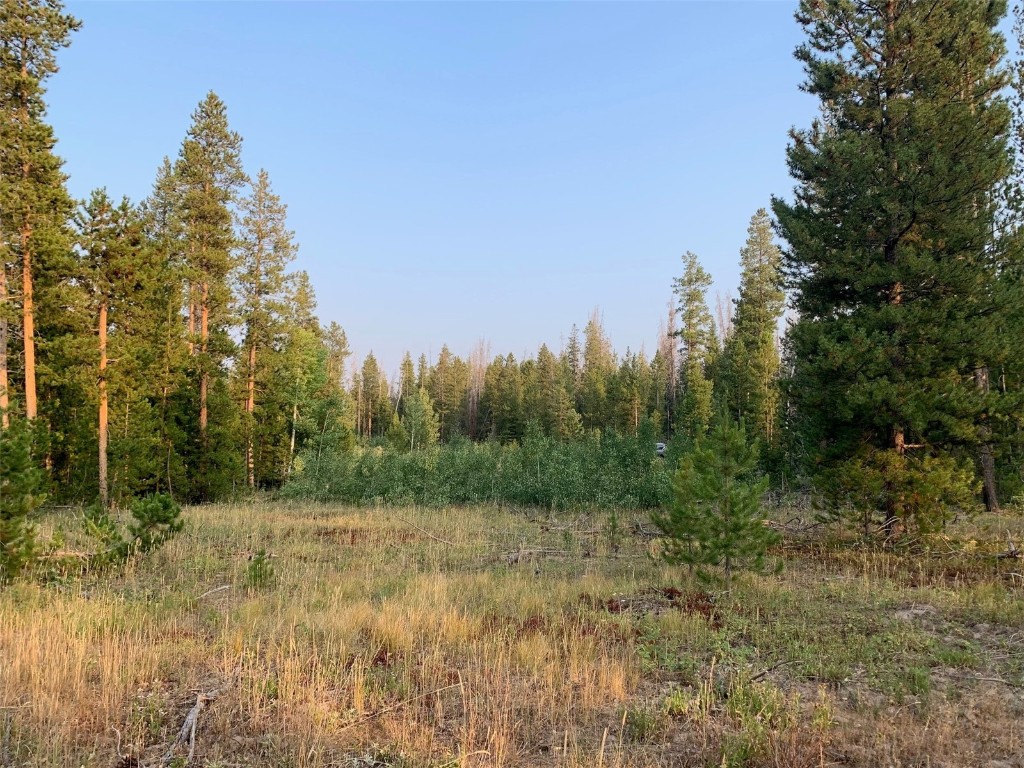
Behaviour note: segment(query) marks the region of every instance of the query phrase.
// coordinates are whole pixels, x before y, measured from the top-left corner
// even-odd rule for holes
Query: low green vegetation
[[[284,489],[284,497],[353,504],[414,504],[434,507],[486,503],[558,509],[607,508],[619,507],[649,509],[665,503],[670,495],[670,476],[673,453],[668,459],[656,456],[654,428],[647,422],[636,436],[594,432],[566,442],[545,435],[538,429],[530,429],[522,441],[502,444],[496,441],[474,443],[463,439],[418,450],[399,450],[389,443],[330,453],[313,448],[300,455],[292,482]]]

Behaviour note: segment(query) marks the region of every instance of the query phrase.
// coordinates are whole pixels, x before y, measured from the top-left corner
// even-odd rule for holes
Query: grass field
[[[258,505],[188,508],[186,530],[162,550],[115,576],[89,574],[19,582],[0,593],[0,766],[160,766],[199,694],[212,694],[198,718],[192,764],[210,766],[942,766],[1024,767],[1024,563],[990,556],[1024,533],[1021,517],[978,519],[912,556],[868,550],[818,531],[786,537],[781,575],[740,577],[726,594],[654,561],[642,514],[559,516],[483,508],[431,511]],[[48,530],[73,529],[69,512],[46,519]],[[168,764],[185,765],[188,743],[170,753]]]

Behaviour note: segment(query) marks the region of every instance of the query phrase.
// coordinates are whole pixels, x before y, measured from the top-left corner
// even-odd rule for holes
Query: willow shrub
[[[362,505],[371,504],[441,506],[492,503],[560,509],[588,507],[611,508],[652,508],[666,504],[671,497],[669,462],[655,455],[655,435],[652,426],[643,425],[636,436],[592,432],[577,440],[562,442],[530,428],[521,443],[473,442],[463,439],[421,450],[401,452],[388,445],[371,445],[325,455],[299,457],[295,474],[283,492],[286,497]]]

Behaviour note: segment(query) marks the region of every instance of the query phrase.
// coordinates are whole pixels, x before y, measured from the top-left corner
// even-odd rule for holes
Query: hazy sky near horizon
[[[285,203],[300,248],[296,266],[308,271],[317,290],[321,320],[342,324],[359,361],[371,348],[390,375],[406,350],[436,356],[443,342],[463,356],[483,337],[493,353],[533,354],[543,341],[557,352],[574,323],[582,327],[597,306],[616,349],[653,351],[682,253],[692,249],[717,281],[709,297],[737,289],[739,253],[751,215],[775,194],[791,194],[784,154],[791,126],[807,126],[817,111],[815,100],[798,90],[803,74],[792,53],[802,36],[793,16],[796,2],[376,2],[88,2],[67,3],[83,24],[49,84],[48,105],[72,194],[80,199],[96,186],[137,201],[148,194],[163,155],[175,157],[196,105],[211,88],[226,101],[231,126],[244,137],[243,160],[250,175],[264,167]]]

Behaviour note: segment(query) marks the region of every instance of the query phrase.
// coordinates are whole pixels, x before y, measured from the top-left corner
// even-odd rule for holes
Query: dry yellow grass
[[[199,692],[222,691],[199,718],[195,763],[208,766],[479,766],[858,765],[987,765],[986,760],[1014,760],[1024,749],[1021,735],[1024,610],[1014,577],[984,564],[953,577],[923,574],[921,560],[807,545],[790,552],[783,576],[744,578],[730,595],[709,595],[682,574],[647,558],[648,542],[627,535],[610,542],[602,516],[554,521],[494,509],[374,510],[260,504],[211,506],[186,510],[186,531],[153,556],[112,577],[88,574],[56,583],[21,582],[0,593],[0,765],[158,765]],[[524,548],[550,551],[509,566],[506,554]]]

